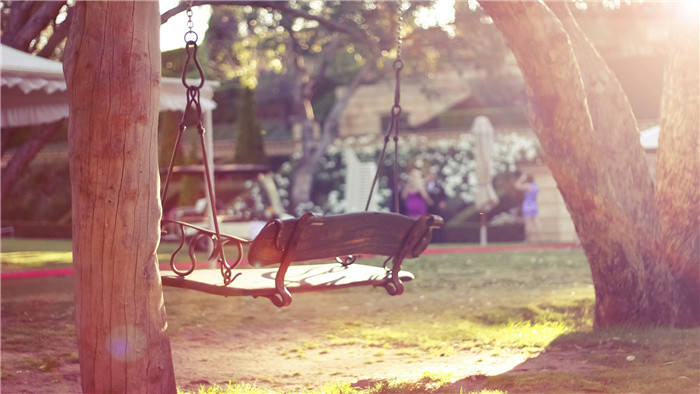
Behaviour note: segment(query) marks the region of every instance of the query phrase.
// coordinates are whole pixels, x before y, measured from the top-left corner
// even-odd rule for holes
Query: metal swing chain
[[[393,63],[393,68],[395,72],[395,85],[394,104],[391,109],[391,115],[390,122],[384,136],[384,144],[377,163],[377,167],[365,208],[365,211],[368,211],[372,196],[378,180],[381,166],[382,165],[388,144],[393,134],[394,148],[393,177],[394,213],[399,213],[398,171],[398,146],[400,123],[400,116],[402,109],[400,102],[400,90],[401,72],[404,66],[404,63],[401,57],[402,41],[402,29],[403,15],[401,11],[402,4],[398,4],[397,31],[397,56]]]
[[[212,239],[214,250],[211,256],[219,254],[217,260],[220,264],[221,270],[225,286],[229,284],[236,278],[232,276],[231,268],[226,259],[223,248],[223,243],[219,227],[217,210],[215,203],[216,199],[209,164],[208,153],[206,148],[205,131],[200,96],[200,91],[205,83],[203,70],[197,58],[197,47],[198,35],[194,30],[192,6],[192,0],[189,0],[186,12],[188,18],[187,25],[188,30],[184,35],[186,58],[182,71],[182,82],[186,90],[186,103],[182,118],[178,125],[178,131],[162,195],[162,201],[165,201],[177,153],[183,134],[186,129],[186,118],[193,110],[197,120],[197,130],[199,135],[204,169],[205,182],[207,187],[210,207],[215,229],[215,235]],[[199,75],[199,83],[190,84],[186,77],[188,67],[192,61]]]
[[[403,13],[402,12],[402,3],[399,3],[397,11],[397,30],[396,34],[397,50],[397,56],[393,63],[393,68],[395,72],[395,86],[394,103],[390,112],[391,116],[389,125],[384,135],[384,143],[379,157],[377,161],[377,166],[368,197],[364,211],[368,211],[371,201],[379,176],[388,145],[393,135],[394,147],[393,174],[393,194],[394,200],[393,209],[395,213],[399,213],[398,162],[398,148],[400,117],[402,110],[400,103],[400,90],[401,72],[404,66],[404,63],[401,57]],[[345,267],[349,266],[355,262],[357,257],[356,255],[345,256],[344,259],[337,257],[336,261]],[[390,271],[387,267],[388,262],[394,258],[389,256],[383,263],[385,270]]]

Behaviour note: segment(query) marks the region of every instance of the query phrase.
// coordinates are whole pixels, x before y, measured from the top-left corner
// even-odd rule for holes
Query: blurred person
[[[401,194],[402,199],[405,201],[406,209],[406,214],[414,218],[417,218],[426,214],[428,205],[433,205],[434,202],[428,193],[425,186],[426,184],[421,171],[417,168],[415,168],[410,171],[408,181]]]
[[[540,242],[540,230],[537,222],[538,210],[538,205],[537,201],[539,190],[531,174],[523,173],[515,183],[513,187],[524,192],[524,199],[523,199],[521,212],[524,220],[526,241],[535,242]]]
[[[432,204],[429,204],[427,209],[428,213],[437,215],[443,217],[443,212],[447,204],[446,201],[446,194],[443,187],[437,183],[436,179],[434,174],[428,173],[425,177],[426,182],[425,187],[428,194],[433,202]]]
[[[439,216],[444,219],[445,215],[445,209],[447,205],[447,197],[444,189],[436,180],[434,173],[428,173],[425,178],[426,182],[426,190],[428,194],[433,201],[433,204],[428,205],[427,210],[428,214],[433,214]],[[442,228],[433,231],[433,242],[443,242],[444,237]]]

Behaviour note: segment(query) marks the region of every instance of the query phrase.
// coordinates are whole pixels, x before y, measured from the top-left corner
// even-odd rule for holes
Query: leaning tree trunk
[[[64,67],[68,88],[70,113],[69,144],[71,171],[76,316],[82,388],[84,392],[175,392],[176,388],[156,253],[159,241],[159,222],[161,214],[158,200],[157,133],[161,71],[158,4],[154,2],[78,2],[67,44]]]
[[[679,297],[675,285],[676,279],[658,257],[658,222],[653,203],[653,187],[628,102],[614,77],[570,17],[561,13],[564,25],[544,3],[536,2],[485,2],[481,4],[504,35],[517,60],[525,79],[529,101],[529,116],[543,149],[544,156],[567,206],[591,267],[596,295],[595,326],[607,326],[623,324],[676,324],[679,311]]]
[[[310,71],[305,62],[301,46],[293,34],[290,34],[291,55],[297,80],[293,89],[294,103],[294,116],[301,128],[301,141],[302,155],[295,168],[290,193],[290,206],[296,210],[299,205],[310,201],[313,182],[313,174],[316,163],[310,159],[316,148],[316,142],[314,136],[314,129],[316,125],[315,115],[311,101],[316,80],[311,78]],[[286,19],[284,23],[288,32],[293,30]]]
[[[52,123],[36,126],[29,140],[24,143],[13,153],[11,158],[2,173],[2,178],[0,190],[2,190],[1,199],[3,203],[9,198],[14,187],[19,180],[31,161],[32,161],[51,138],[60,130],[65,126],[63,120]]]
[[[699,192],[700,172],[700,146],[698,141],[700,118],[699,44],[698,13],[692,15],[678,13],[679,17],[675,19],[670,42],[669,61],[665,74],[662,102],[657,168],[657,205],[661,225],[664,259],[675,275],[681,279],[676,285],[682,299],[682,304],[689,307],[680,310],[679,321],[681,325],[696,326],[700,324],[700,196]]]
[[[310,97],[305,97],[303,106],[304,110],[302,112],[306,114],[301,123],[301,134],[302,156],[294,171],[294,175],[290,194],[291,206],[295,208],[301,204],[308,202],[311,198],[311,191],[313,183],[313,175],[317,162],[311,159],[317,149],[316,142],[314,138],[314,128],[316,124],[311,103]]]
[[[329,111],[322,125],[320,138],[315,144],[315,150],[303,146],[303,154],[299,164],[295,170],[291,194],[292,206],[309,201],[310,201],[313,182],[313,176],[320,160],[326,152],[329,146],[333,143],[337,136],[340,119],[351,98],[357,90],[371,69],[373,69],[376,59],[372,56],[353,78],[340,97],[337,97]],[[313,133],[313,122],[310,123],[308,133]],[[302,144],[313,141],[304,141],[304,135],[302,132]],[[314,134],[310,134],[305,137],[312,138]],[[304,128],[307,127],[305,122]]]

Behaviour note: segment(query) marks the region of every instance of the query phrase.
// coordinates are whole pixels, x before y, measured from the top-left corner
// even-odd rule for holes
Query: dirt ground
[[[365,387],[384,379],[406,378],[413,381],[426,373],[450,374],[455,384],[444,392],[480,390],[483,376],[539,370],[574,369],[585,369],[587,365],[577,363],[575,355],[562,352],[541,354],[535,357],[516,352],[466,351],[460,350],[451,355],[431,357],[406,353],[404,349],[388,349],[365,346],[361,343],[338,345],[313,334],[314,328],[301,325],[283,328],[248,327],[225,331],[198,328],[180,332],[172,337],[173,359],[178,386],[182,389],[195,391],[200,386],[215,384],[224,385],[230,381],[243,382],[282,393],[303,392],[309,390],[321,390],[326,382],[350,383],[356,387]],[[67,393],[80,392],[79,367],[75,358],[52,367],[27,362],[27,355],[20,352],[3,350],[2,355],[3,368],[2,393]],[[65,341],[49,345],[51,354],[69,354],[75,351],[75,345]],[[306,341],[315,345],[301,349],[298,344]]]
[[[299,294],[293,306],[287,309],[275,309],[267,300],[239,299],[222,299],[178,289],[167,289],[165,297],[176,379],[179,389],[190,390],[214,384],[224,385],[230,381],[247,383],[280,393],[290,393],[321,389],[329,382],[350,383],[357,387],[366,387],[381,380],[402,378],[414,380],[426,373],[450,374],[455,383],[443,392],[466,393],[483,388],[484,375],[512,374],[546,370],[588,368],[579,355],[548,351],[535,356],[519,350],[456,349],[452,354],[431,356],[415,347],[386,348],[367,345],[356,339],[343,344],[328,334],[333,333],[328,322],[372,321],[381,324],[380,316],[400,310],[428,320],[449,297],[456,311],[465,303],[492,294],[482,288],[461,284],[462,293],[456,295],[454,288],[426,274],[421,288],[416,285],[400,297],[388,297],[379,289],[364,289],[360,292],[341,290],[323,296]],[[51,280],[40,278],[2,281],[2,393],[71,393],[80,391],[79,373],[73,303],[72,277],[61,277]],[[432,268],[424,261],[425,271]],[[523,276],[516,269],[513,275]]]
[[[360,343],[339,346],[321,342],[316,337],[310,338],[318,347],[298,351],[298,342],[286,343],[272,337],[280,334],[258,330],[245,329],[227,333],[204,331],[198,333],[197,340],[191,342],[174,340],[172,345],[178,348],[172,352],[180,387],[187,389],[194,389],[201,384],[225,384],[229,378],[282,392],[298,392],[307,389],[321,389],[326,382],[349,382],[361,387],[375,381],[394,378],[418,378],[425,372],[452,374],[456,379],[472,375],[504,373],[525,360],[525,356],[517,353],[496,354],[462,351],[446,357],[417,357],[405,354],[405,350],[368,347]],[[294,329],[286,329],[283,335],[298,340],[305,334]]]

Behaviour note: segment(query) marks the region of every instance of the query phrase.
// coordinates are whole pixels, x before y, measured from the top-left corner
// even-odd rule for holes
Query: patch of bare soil
[[[0,392],[7,393],[75,393],[80,392],[79,373],[79,363],[64,363],[57,367],[48,366],[35,356],[19,352],[2,350],[2,383],[0,387]]]
[[[279,329],[257,329],[244,329],[225,332],[205,330],[199,331],[188,339],[180,335],[172,341],[176,375],[181,389],[196,390],[199,386],[214,384],[224,385],[229,381],[243,382],[279,392],[302,392],[309,389],[319,390],[328,382],[352,383],[356,386],[366,386],[374,382],[387,379],[404,378],[409,380],[418,379],[426,372],[450,374],[456,379],[467,376],[499,374],[510,370],[525,361],[527,356],[518,352],[457,351],[450,356],[430,357],[409,353],[404,349],[389,349],[365,346],[361,343],[334,345],[328,340],[310,336],[306,333],[290,329],[284,330],[281,338]],[[310,347],[298,346],[306,341],[315,345]]]
[[[544,352],[534,359],[515,351],[496,352],[480,350],[456,350],[453,355],[432,357],[402,349],[369,347],[361,343],[335,345],[328,339],[313,334],[314,328],[307,331],[300,328],[269,328],[257,326],[228,330],[195,329],[178,332],[172,339],[173,357],[178,384],[181,389],[192,390],[213,384],[224,385],[230,381],[247,383],[281,393],[303,392],[310,389],[319,390],[328,382],[352,383],[356,387],[366,387],[385,379],[398,379],[416,380],[426,373],[450,374],[456,382],[444,392],[467,392],[483,388],[484,375],[495,375],[505,373],[523,373],[541,370],[579,370],[589,368],[586,364],[576,362],[576,352]],[[73,360],[60,360],[55,366],[42,364],[42,355],[11,351],[2,351],[3,374],[2,393],[80,393],[78,364]],[[53,347],[50,354],[68,354],[75,351],[75,345],[64,343],[59,348]]]
[[[304,321],[293,320],[282,326],[253,324],[224,329],[214,329],[205,327],[188,327],[171,331],[171,342],[176,377],[180,389],[196,391],[199,387],[214,384],[224,385],[230,381],[247,383],[281,393],[302,392],[310,389],[319,390],[328,382],[352,383],[354,387],[367,387],[381,380],[392,379],[416,380],[426,373],[450,374],[456,382],[444,392],[467,392],[483,388],[484,375],[495,375],[505,373],[526,373],[541,370],[581,370],[589,368],[574,352],[561,351],[545,352],[534,358],[518,351],[456,350],[453,354],[433,357],[411,348],[385,348],[371,347],[358,341],[340,345],[325,336],[326,331]],[[45,332],[33,336],[25,331],[33,328],[27,315],[3,308],[2,393],[80,393],[79,368],[77,360],[77,347],[73,334],[48,338]],[[62,313],[54,322],[54,330],[68,326],[73,318],[69,313]],[[22,324],[25,336],[8,336],[7,325]]]

